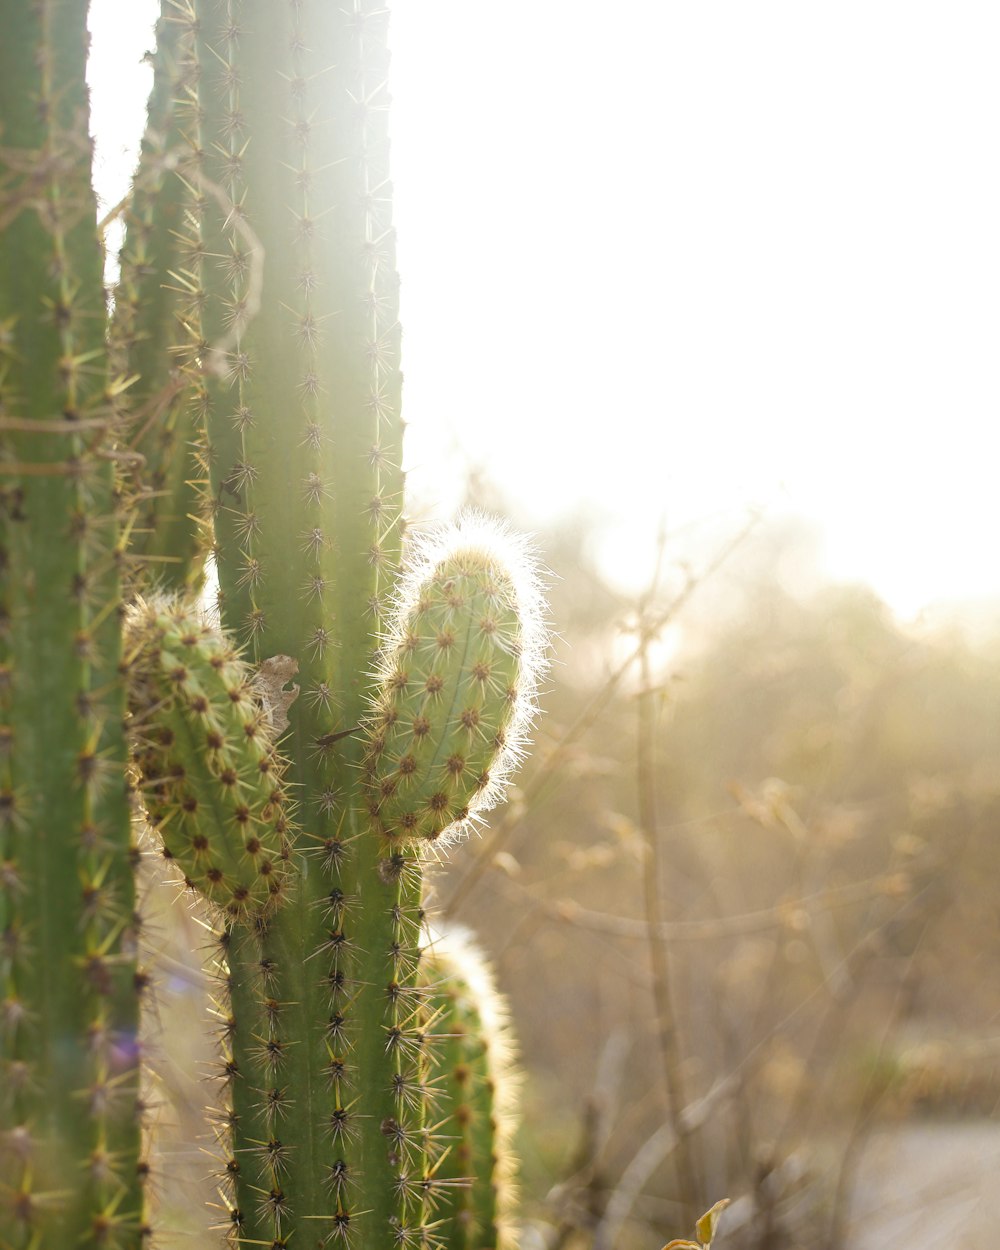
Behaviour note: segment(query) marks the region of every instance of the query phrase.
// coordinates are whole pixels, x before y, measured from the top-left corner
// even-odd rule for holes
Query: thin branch
[[[667,1103],[668,1124],[677,1139],[677,1174],[684,1227],[694,1227],[702,1194],[691,1142],[682,1117],[685,1099],[682,1077],[682,1057],[677,1027],[676,1007],[669,948],[661,933],[663,922],[660,883],[662,872],[662,849],[658,823],[655,755],[656,721],[648,651],[644,645],[640,659],[642,688],[638,701],[637,779],[639,824],[645,844],[642,873],[643,893],[652,981],[655,1027],[658,1035]],[[651,635],[644,630],[641,636],[644,644],[648,644]]]
[[[613,1250],[635,1203],[645,1186],[657,1170],[677,1147],[680,1139],[672,1124],[664,1124],[646,1140],[625,1168],[607,1204],[604,1217],[594,1232],[593,1250]],[[689,1135],[706,1123],[719,1104],[731,1096],[735,1083],[735,1074],[731,1074],[714,1084],[705,1096],[684,1109],[681,1116],[684,1132]]]
[[[622,1228],[644,1186],[676,1147],[679,1138],[669,1125],[663,1125],[646,1141],[624,1170],[608,1205],[602,1223],[595,1231],[593,1250],[613,1250]],[[704,1097],[683,1110],[683,1120],[686,1131],[691,1132],[701,1127],[720,1104],[732,1096],[740,1079],[764,1059],[768,1043],[791,1024],[826,987],[825,982],[814,987],[763,1037],[757,1041],[726,1076],[718,1080]],[[844,957],[842,963],[856,969],[858,960],[864,960],[877,948],[883,933],[925,899],[928,892],[927,887],[904,902],[879,924],[866,932]]]
[[[654,932],[663,940],[688,942],[743,936],[785,926],[791,917],[800,912],[827,911],[880,897],[889,897],[894,891],[894,874],[885,874],[798,898],[784,900],[770,907],[725,917],[678,921],[662,920]],[[524,885],[512,878],[504,878],[504,887],[515,890],[556,921],[600,933],[632,940],[648,940],[650,932],[648,920],[607,914],[587,908],[570,898],[554,899],[541,896],[535,888]]]
[[[613,1128],[613,1113],[621,1104],[620,1092],[628,1049],[627,1034],[619,1029],[611,1035],[603,1048],[593,1091],[586,1100],[581,1117],[580,1140],[565,1178],[550,1189],[544,1201],[554,1209],[559,1222],[546,1243],[546,1250],[561,1250],[577,1230],[584,1229],[588,1233],[602,1221],[610,1193],[605,1181],[601,1161]]]
[[[826,1250],[842,1250],[846,1243],[849,1197],[863,1149],[873,1128],[879,1107],[886,1093],[886,1085],[875,1080],[881,1062],[873,1065],[852,1124],[840,1163],[833,1199]],[[944,912],[947,900],[943,894],[930,894],[931,902],[918,937],[906,961],[879,1043],[877,1059],[881,1061],[891,1038],[904,1017],[907,999],[919,976],[917,958],[929,932]],[[949,869],[953,872],[967,853],[974,832],[967,829],[949,861]]]

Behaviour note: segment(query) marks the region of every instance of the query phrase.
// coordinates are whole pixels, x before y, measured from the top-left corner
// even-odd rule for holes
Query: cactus
[[[149,124],[127,220],[122,275],[107,336],[91,187],[84,84],[86,0],[12,0],[0,46],[0,470],[3,583],[0,755],[0,1248],[138,1250],[152,1232],[142,1195],[137,1019],[146,973],[137,966],[131,807],[140,806],[164,853],[217,919],[221,1078],[215,1114],[223,1213],[205,1224],[240,1246],[491,1246],[501,1234],[495,1205],[509,1150],[490,1107],[489,1046],[474,1035],[491,1012],[472,1003],[477,977],[426,951],[422,865],[494,803],[522,752],[544,642],[539,592],[523,549],[477,517],[411,547],[404,575],[399,345],[386,131],[386,10],[372,0],[162,0]],[[218,624],[180,597],[200,585],[205,536],[210,534],[218,580]]]
[[[153,85],[138,169],[124,212],[126,230],[110,332],[112,367],[131,382],[128,391],[128,443],[134,453],[122,481],[131,506],[130,552],[133,562],[154,575],[157,587],[196,590],[202,583],[206,529],[201,517],[201,500],[207,470],[200,456],[191,453],[204,447],[203,416],[207,386],[195,364],[200,337],[197,260],[193,258],[186,184],[176,170],[186,142],[179,126],[182,97],[197,69],[180,23],[165,16],[157,24]]]
[[[539,603],[523,552],[511,556],[512,539],[482,519],[466,518],[458,534],[443,534],[421,544],[399,589],[396,612],[381,651],[375,714],[370,719],[365,777],[375,829],[391,841],[416,838],[434,842],[445,832],[456,838],[501,794],[506,776],[517,760],[533,704],[523,693],[541,648]]]
[[[517,1075],[513,1067],[512,1041],[504,1003],[496,991],[490,969],[464,929],[450,929],[435,937],[424,972],[443,1041],[431,1059],[431,1083],[440,1089],[441,1136],[447,1147],[436,1164],[435,1181],[446,1188],[447,1214],[453,1230],[450,1243],[454,1250],[505,1250],[515,1244],[512,1217],[514,1202],[511,1141],[516,1111]]]
[[[163,856],[177,865],[187,886],[199,892],[234,924],[256,923],[278,904],[288,880],[290,805],[283,783],[284,764],[275,747],[275,725],[254,688],[252,676],[226,637],[180,601],[138,602],[130,612],[126,632],[134,756],[141,777],[147,821],[160,837]]]
[[[118,1248],[139,1243],[144,1225],[139,1187],[145,1165],[139,1151],[138,995],[144,981],[136,965],[132,841],[126,784],[119,618],[123,542],[114,472],[119,387],[106,371],[101,250],[95,228],[85,90],[86,4],[15,1],[5,6],[0,55],[0,471],[0,562],[3,572],[0,636],[2,746],[0,776],[0,1246],[14,1250],[87,1244]]]
[[[279,1241],[317,1221],[324,1238],[335,1239],[358,1227],[367,1244],[433,1241],[447,1194],[458,1179],[441,1166],[453,1143],[438,1126],[461,1091],[438,1091],[433,1073],[439,1048],[449,1048],[453,1006],[435,979],[429,984],[422,957],[421,840],[447,839],[499,782],[496,771],[518,747],[523,723],[530,716],[533,651],[531,603],[515,599],[517,580],[504,571],[497,553],[458,530],[430,545],[404,581],[395,615],[386,632],[360,750],[361,771],[342,775],[345,798],[309,831],[303,822],[288,906],[280,905],[247,933],[231,927],[223,935],[229,994],[223,1067],[230,1098],[219,1110],[230,1149],[221,1172],[232,1186],[231,1217],[247,1240]],[[469,651],[467,662],[439,663],[438,637],[446,628],[456,636],[444,652]],[[427,646],[443,686],[429,693],[423,629],[432,621]],[[476,766],[459,770],[448,762],[471,745]],[[481,670],[500,656],[503,680],[485,680]],[[306,1080],[295,1083],[296,1050],[306,1059]],[[479,713],[471,729],[461,719],[470,706]],[[487,1184],[492,1183],[492,1149],[486,1149]],[[399,811],[418,813],[414,822],[398,818]],[[403,672],[402,656],[413,659],[413,668]]]

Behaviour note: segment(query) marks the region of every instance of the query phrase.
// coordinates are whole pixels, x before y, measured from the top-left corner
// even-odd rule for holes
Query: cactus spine
[[[108,358],[87,141],[84,0],[14,0],[0,47],[1,158],[0,419],[4,585],[0,757],[0,1063],[0,1248],[138,1250],[151,1231],[142,1207],[137,1045],[138,971],[128,776],[167,854],[218,917],[221,1037],[218,1154],[225,1209],[214,1227],[240,1246],[488,1246],[494,1239],[495,1127],[469,979],[426,960],[421,860],[491,803],[520,751],[542,641],[537,590],[517,548],[477,521],[424,545],[397,583],[403,540],[399,344],[386,140],[386,10],[373,0],[163,0],[149,127],[131,206]],[[221,629],[163,590],[198,585],[202,533],[214,536]],[[467,1161],[481,1182],[461,1209],[453,1204]],[[475,1088],[446,1079],[441,1060],[476,1069]],[[459,1149],[440,1125],[476,1125]],[[132,764],[122,734],[128,684]]]

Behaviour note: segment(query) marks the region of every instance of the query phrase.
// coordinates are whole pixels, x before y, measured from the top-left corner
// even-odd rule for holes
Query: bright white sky
[[[620,535],[615,573],[627,583],[644,581],[658,522],[676,525],[722,510],[738,521],[748,503],[801,514],[821,527],[829,574],[868,581],[905,617],[933,601],[1000,596],[1000,366],[1000,74],[1000,7],[992,0],[838,0],[837,5],[795,0],[634,0],[617,7],[593,0],[508,0],[501,10],[474,0],[396,0],[393,7],[392,123],[411,481],[424,513],[448,514],[470,462],[496,479],[529,524],[590,507]],[[149,40],[150,0],[93,0],[95,124],[110,197],[119,197],[129,169],[117,154],[135,139],[147,82],[133,67]]]

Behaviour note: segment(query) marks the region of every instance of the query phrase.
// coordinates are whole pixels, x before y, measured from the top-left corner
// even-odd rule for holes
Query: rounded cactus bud
[[[539,581],[524,546],[493,522],[476,515],[418,542],[398,591],[392,622],[381,647],[373,709],[369,719],[365,772],[370,811],[376,831],[393,840],[452,838],[467,828],[470,821],[497,801],[511,770],[523,754],[526,731],[534,717],[536,685],[546,646]]]
[[[129,613],[126,631],[129,698],[134,761],[141,776],[140,791],[147,819],[162,839],[164,857],[177,865],[185,880],[237,922],[250,921],[275,905],[286,886],[290,842],[289,805],[283,782],[284,762],[276,751],[274,727],[248,668],[228,638],[198,611],[171,597],[140,601]]]

